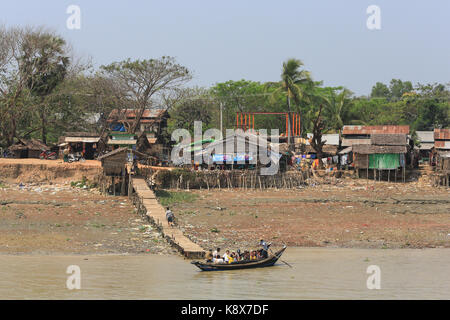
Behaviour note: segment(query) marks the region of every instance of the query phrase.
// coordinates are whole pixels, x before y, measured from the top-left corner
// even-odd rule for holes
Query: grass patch
[[[162,206],[170,206],[176,204],[191,202],[195,201],[196,200],[198,196],[189,192],[183,191],[171,191],[161,190],[157,190],[156,189],[155,194],[158,198]]]
[[[73,181],[70,183],[71,187],[75,187],[83,189],[89,189],[96,188],[98,187],[97,183],[91,182],[84,176],[83,175],[82,180],[78,181]]]

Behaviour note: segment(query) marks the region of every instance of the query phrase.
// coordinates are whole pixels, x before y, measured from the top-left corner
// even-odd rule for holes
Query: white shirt
[[[223,256],[223,260],[227,263],[229,262],[229,257],[227,253],[226,252]]]

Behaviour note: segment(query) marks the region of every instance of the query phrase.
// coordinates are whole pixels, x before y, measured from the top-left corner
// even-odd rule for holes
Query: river
[[[313,248],[289,248],[281,258],[290,264],[292,268],[280,261],[274,267],[258,269],[215,272],[202,272],[186,260],[178,256],[147,255],[133,256],[122,255],[58,256],[30,256],[0,255],[0,299],[257,299],[450,299],[450,249],[347,249]],[[81,271],[81,289],[68,290],[66,286],[67,277],[66,270],[69,265],[78,265]],[[380,289],[369,290],[366,283],[368,276],[367,267],[371,265],[377,265],[381,269]]]

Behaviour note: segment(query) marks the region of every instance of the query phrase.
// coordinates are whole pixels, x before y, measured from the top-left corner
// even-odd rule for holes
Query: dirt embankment
[[[285,243],[291,246],[321,246],[371,248],[401,248],[450,247],[450,189],[435,188],[415,182],[407,183],[395,183],[379,182],[367,184],[364,180],[348,180],[337,185],[319,185],[296,190],[222,190],[201,190],[189,191],[194,201],[173,204],[172,208],[186,234],[205,248],[217,247],[235,249],[255,246],[261,237],[278,245]]]
[[[0,254],[125,254],[156,253],[167,254],[175,252],[161,236],[158,231],[151,226],[138,215],[134,207],[127,197],[102,196],[97,190],[82,189],[65,184],[40,185],[34,184],[14,185],[2,184],[0,188]]]
[[[0,159],[0,181],[4,181],[10,183],[46,183],[50,182],[55,183],[60,183],[81,180],[83,176],[94,182],[102,171],[100,162],[95,160],[88,160],[84,162],[66,163],[61,160],[20,159],[4,159]]]

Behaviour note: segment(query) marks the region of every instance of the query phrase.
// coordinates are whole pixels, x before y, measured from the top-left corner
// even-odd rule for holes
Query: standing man
[[[271,244],[272,243],[268,243],[268,245],[262,238],[260,241],[260,246],[262,246],[262,258],[267,258],[268,256],[268,250]]]
[[[166,207],[166,218],[168,222],[169,227],[170,226],[174,226],[174,216],[173,212],[168,208],[170,207]]]

